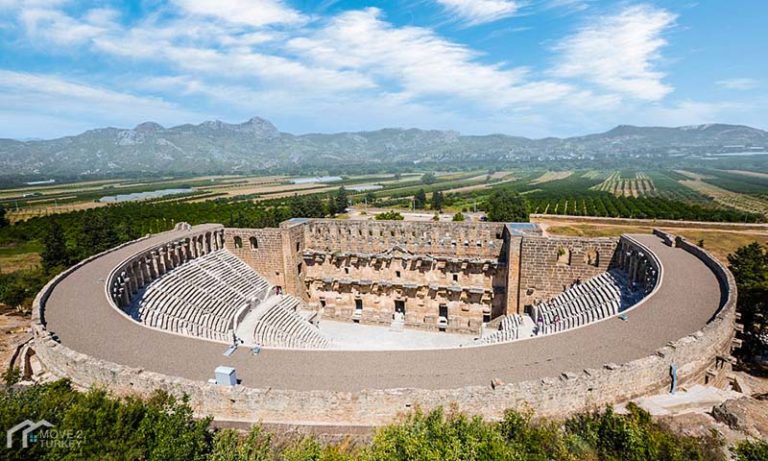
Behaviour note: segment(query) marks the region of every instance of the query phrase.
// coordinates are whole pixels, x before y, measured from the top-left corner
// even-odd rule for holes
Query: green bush
[[[211,418],[195,419],[188,403],[159,391],[146,400],[135,397],[115,397],[101,388],[82,393],[73,390],[69,381],[61,381],[19,389],[8,387],[0,389],[0,426],[9,428],[26,419],[37,421],[44,419],[55,425],[55,431],[68,434],[67,444],[48,445],[35,442],[25,450],[18,441],[11,450],[0,446],[0,460],[115,459],[245,461],[291,461],[306,460],[329,461],[440,461],[444,460],[587,461],[725,461],[722,439],[713,435],[701,438],[677,435],[664,425],[653,421],[648,413],[631,404],[628,415],[620,415],[609,409],[578,414],[564,421],[534,420],[530,412],[507,411],[500,422],[487,422],[476,416],[472,417],[451,408],[426,412],[416,409],[397,422],[378,429],[370,442],[359,447],[348,443],[324,444],[311,437],[277,440],[258,425],[245,434],[231,429],[215,430],[209,427]],[[739,444],[732,450],[739,461],[765,460],[768,447],[765,442],[752,441]]]
[[[741,442],[735,447],[734,452],[738,461],[768,461],[768,441],[762,440],[746,440]]]
[[[376,220],[402,220],[404,219],[403,215],[396,211],[392,210],[390,211],[384,212],[376,214],[375,217]]]

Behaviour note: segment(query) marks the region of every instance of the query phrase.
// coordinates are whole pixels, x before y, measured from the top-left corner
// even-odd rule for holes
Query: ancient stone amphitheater
[[[196,411],[222,420],[321,425],[373,425],[385,423],[409,408],[456,404],[462,410],[497,419],[506,408],[529,407],[541,415],[555,416],[669,389],[673,373],[680,384],[717,380],[732,344],[736,291],[731,273],[701,248],[665,232],[609,238],[560,238],[543,236],[535,225],[484,223],[431,223],[294,219],[267,229],[234,229],[216,225],[178,225],[175,230],[138,239],[83,261],[51,281],[35,299],[34,351],[49,375],[67,377],[80,386],[105,385],[117,393],[146,393],[159,388],[178,395],[187,394]],[[239,384],[223,385],[212,380],[216,367],[233,367]]]

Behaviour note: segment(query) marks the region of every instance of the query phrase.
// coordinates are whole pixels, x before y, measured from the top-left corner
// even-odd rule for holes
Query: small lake
[[[178,188],[176,189],[166,189],[151,191],[122,194],[101,197],[98,201],[105,203],[114,203],[152,199],[173,195],[189,193],[196,190],[192,188]]]
[[[342,178],[338,176],[321,176],[319,177],[311,177],[295,178],[290,181],[294,184],[301,184],[318,183],[337,182],[342,180]]]

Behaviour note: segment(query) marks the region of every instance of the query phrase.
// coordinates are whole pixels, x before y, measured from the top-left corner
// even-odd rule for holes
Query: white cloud
[[[470,25],[474,25],[492,22],[512,16],[517,12],[520,7],[519,2],[514,0],[435,0],[440,4],[448,11],[462,21]]]
[[[661,56],[660,51],[667,43],[662,34],[674,23],[676,16],[668,11],[647,6],[640,5],[628,7],[616,15],[599,17],[556,45],[555,50],[560,53],[559,62],[552,74],[562,78],[582,78],[592,82],[608,90],[642,100],[656,101],[662,99],[674,89],[662,81],[666,74],[654,69]]]
[[[398,86],[403,95],[412,98],[439,96],[451,100],[458,98],[494,107],[505,107],[518,103],[540,103],[561,99],[573,90],[570,86],[552,81],[528,80],[528,70],[524,68],[506,68],[500,65],[480,63],[476,52],[462,45],[446,40],[428,29],[417,27],[395,27],[380,19],[381,13],[376,7],[364,10],[346,12],[334,18],[324,27],[307,37],[299,37],[288,42],[288,48],[304,59],[318,66],[337,70],[348,69],[370,76],[383,84]]]
[[[232,23],[246,24],[252,26],[263,26],[271,24],[294,24],[304,22],[305,18],[297,11],[287,6],[279,0],[171,0],[178,6],[189,13],[219,18]]]
[[[37,117],[44,118],[54,116],[64,119],[79,119],[90,122],[90,127],[101,126],[109,124],[131,125],[146,120],[156,120],[162,122],[176,121],[197,115],[159,98],[139,96],[78,82],[52,75],[0,70],[0,98],[3,102],[3,111],[8,112],[12,111],[28,119]]]
[[[35,38],[49,40],[62,45],[69,45],[89,40],[106,32],[103,22],[99,25],[77,20],[55,9],[35,8],[28,8],[20,11],[20,19],[29,35]],[[96,16],[99,20],[103,20],[103,16]]]
[[[720,86],[727,89],[734,90],[750,90],[759,87],[759,81],[755,79],[751,78],[730,78],[732,79],[721,80],[716,83]]]

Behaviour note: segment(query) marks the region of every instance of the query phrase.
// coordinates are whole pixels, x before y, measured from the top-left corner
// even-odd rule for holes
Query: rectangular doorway
[[[398,313],[405,315],[405,301],[400,300],[396,300],[395,303],[395,312]]]
[[[448,308],[447,304],[440,304],[439,307],[439,317],[443,317],[447,319],[448,317]]]

